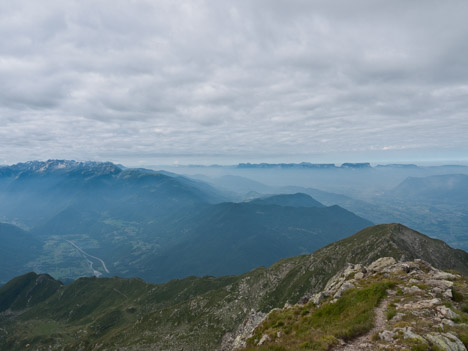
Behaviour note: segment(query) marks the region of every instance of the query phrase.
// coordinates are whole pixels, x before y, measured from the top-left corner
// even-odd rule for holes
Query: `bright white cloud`
[[[299,0],[181,1],[61,1],[45,0],[40,2],[20,1],[0,3],[0,155],[0,161],[9,162],[38,158],[149,158],[155,154],[285,155],[411,149],[468,149],[468,26],[466,1],[320,1]]]

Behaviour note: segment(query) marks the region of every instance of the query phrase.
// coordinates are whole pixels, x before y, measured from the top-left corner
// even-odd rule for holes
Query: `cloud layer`
[[[0,2],[0,123],[0,162],[13,162],[37,158],[118,159],[137,158],[148,161],[156,155],[276,155],[357,153],[394,150],[468,150],[468,20],[468,2],[461,0],[446,2],[431,0],[357,1],[264,0],[114,1],[24,1]]]

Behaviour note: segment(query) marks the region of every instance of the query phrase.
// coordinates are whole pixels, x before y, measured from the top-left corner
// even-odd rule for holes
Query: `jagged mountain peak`
[[[78,172],[100,174],[116,174],[120,172],[121,168],[111,162],[101,162],[89,161],[83,162],[71,160],[50,159],[46,161],[30,161],[22,163],[18,163],[10,166],[4,166],[0,168],[3,174],[19,175],[30,174],[45,174]]]

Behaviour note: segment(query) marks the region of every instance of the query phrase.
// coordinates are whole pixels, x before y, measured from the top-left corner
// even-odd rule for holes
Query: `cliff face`
[[[271,311],[246,338],[239,337],[234,346],[245,350],[294,350],[298,349],[350,351],[365,350],[467,350],[468,342],[468,278],[455,273],[446,272],[435,268],[422,259],[398,263],[392,256],[378,259],[367,267],[359,264],[348,266],[328,281],[324,290],[303,300],[302,303]]]

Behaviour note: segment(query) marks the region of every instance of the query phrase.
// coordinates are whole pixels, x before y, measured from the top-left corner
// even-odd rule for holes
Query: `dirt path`
[[[384,299],[380,304],[375,310],[375,314],[374,327],[370,331],[363,335],[357,338],[352,340],[345,345],[339,346],[333,349],[335,351],[357,351],[370,350],[375,351],[375,349],[371,339],[374,334],[383,330],[386,323],[386,312],[388,304],[388,299]]]

